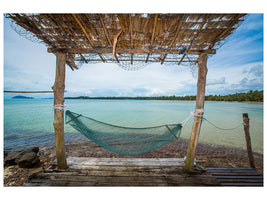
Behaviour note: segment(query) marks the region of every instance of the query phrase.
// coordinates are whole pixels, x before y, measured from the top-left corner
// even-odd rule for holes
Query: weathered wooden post
[[[253,168],[255,168],[255,164],[252,150],[251,141],[249,130],[249,122],[248,113],[243,113],[243,114],[244,130],[246,142],[247,149],[250,165]]]
[[[196,148],[199,136],[201,126],[202,122],[202,117],[204,113],[205,92],[206,81],[207,69],[207,61],[208,55],[203,53],[199,55],[198,62],[198,75],[197,90],[196,103],[194,115],[194,121],[193,125],[190,139],[185,162],[186,167],[186,171],[191,172],[193,172],[195,153]]]
[[[56,71],[55,82],[53,87],[54,97],[54,121],[55,137],[56,147],[57,165],[59,169],[66,169],[67,167],[65,152],[64,131],[64,101],[65,79],[65,69],[66,55],[63,53],[56,53]]]

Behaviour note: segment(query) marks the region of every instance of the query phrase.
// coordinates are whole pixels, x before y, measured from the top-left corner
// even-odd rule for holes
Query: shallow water
[[[135,127],[143,127],[177,123],[182,121],[189,116],[195,105],[194,101],[157,101],[135,100],[68,100],[64,101],[67,109],[104,122],[122,126]],[[52,109],[53,103],[53,99],[4,99],[4,146],[5,150],[18,150],[30,146],[36,146],[45,147],[54,145],[53,122],[53,114]],[[253,151],[263,154],[263,104],[245,103],[213,102],[205,102],[205,113],[204,117],[219,127],[224,128],[230,128],[238,126],[242,123],[242,112],[248,112],[250,120],[250,131]],[[246,149],[245,139],[242,125],[234,130],[223,131],[211,125],[206,121],[203,121],[199,141],[201,143]],[[68,125],[65,125],[65,139],[67,143],[78,142],[85,139],[82,135]],[[183,128],[181,137],[187,139],[190,137],[193,120],[192,116],[184,128]]]

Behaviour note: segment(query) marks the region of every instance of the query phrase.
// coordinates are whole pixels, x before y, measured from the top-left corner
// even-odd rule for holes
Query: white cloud
[[[186,87],[185,83],[195,82],[195,80],[192,76],[189,68],[179,69],[179,66],[167,66],[155,64],[153,65],[149,65],[145,68],[141,70],[137,71],[126,71],[120,68],[115,64],[100,64],[98,65],[85,65],[79,70],[75,72],[68,70],[67,75],[66,84],[67,90],[75,92],[84,92],[92,90],[104,91],[107,92],[108,90],[113,91],[117,90],[117,94],[127,94],[131,96],[135,96],[137,92],[143,89],[143,91],[139,93],[145,96],[156,95],[168,95],[173,92],[177,92],[185,87]]]

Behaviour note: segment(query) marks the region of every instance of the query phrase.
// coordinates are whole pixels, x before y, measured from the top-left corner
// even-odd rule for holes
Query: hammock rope
[[[136,155],[148,152],[163,146],[175,140],[179,139],[183,125],[181,123],[164,125],[152,127],[141,128],[137,128],[125,127],[113,125],[106,123],[87,117],[81,115],[67,110],[65,113],[65,118],[66,124],[68,124],[92,141],[110,151],[113,152],[124,155]]]
[[[136,155],[148,152],[161,147],[173,141],[178,140],[181,134],[181,130],[187,123],[192,116],[196,117],[200,117],[216,128],[222,130],[233,130],[238,128],[244,124],[244,123],[232,128],[223,128],[219,127],[205,118],[199,113],[203,113],[205,111],[202,109],[196,109],[195,111],[190,113],[190,114],[186,119],[179,123],[175,124],[167,124],[159,126],[152,127],[140,128],[124,127],[110,124],[103,122],[72,112],[68,110],[65,113],[65,124],[68,124],[78,131],[90,140],[108,150],[112,152],[124,155]]]

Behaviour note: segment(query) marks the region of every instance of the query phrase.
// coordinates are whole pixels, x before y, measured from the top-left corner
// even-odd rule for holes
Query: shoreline
[[[141,99],[125,98],[109,98],[111,99],[107,98],[83,98],[85,99],[79,98],[67,98],[69,97],[63,99],[68,100],[112,100],[110,101],[116,100],[114,101],[119,100],[131,100],[135,101],[133,100],[142,101],[183,101],[190,102],[194,102],[197,100],[179,100],[163,99]],[[255,101],[219,101],[205,100],[205,102],[216,102],[223,103],[221,102],[230,103],[249,103],[262,104],[265,102]]]
[[[153,150],[153,151],[134,156],[128,156],[116,154],[111,152],[88,140],[83,141],[79,143],[72,143],[66,144],[66,153],[67,157],[94,157],[98,158],[102,157],[119,158],[124,158],[128,157],[135,158],[170,158],[174,157],[183,158],[186,156],[188,141],[181,139],[180,140],[172,142],[158,149]],[[246,149],[244,150],[234,148],[230,148],[219,146],[213,146],[199,143],[196,150],[196,161],[204,167],[231,167],[235,168],[240,167],[250,167]],[[45,148],[40,148],[39,155],[42,166],[40,167],[28,169],[20,168],[17,165],[13,166],[9,166],[4,168],[4,186],[21,186],[27,182],[27,178],[29,174],[35,173],[39,171],[43,168],[48,168],[52,162],[56,159],[56,152],[55,147],[49,147]],[[263,173],[263,154],[253,152],[256,168],[260,173]]]

